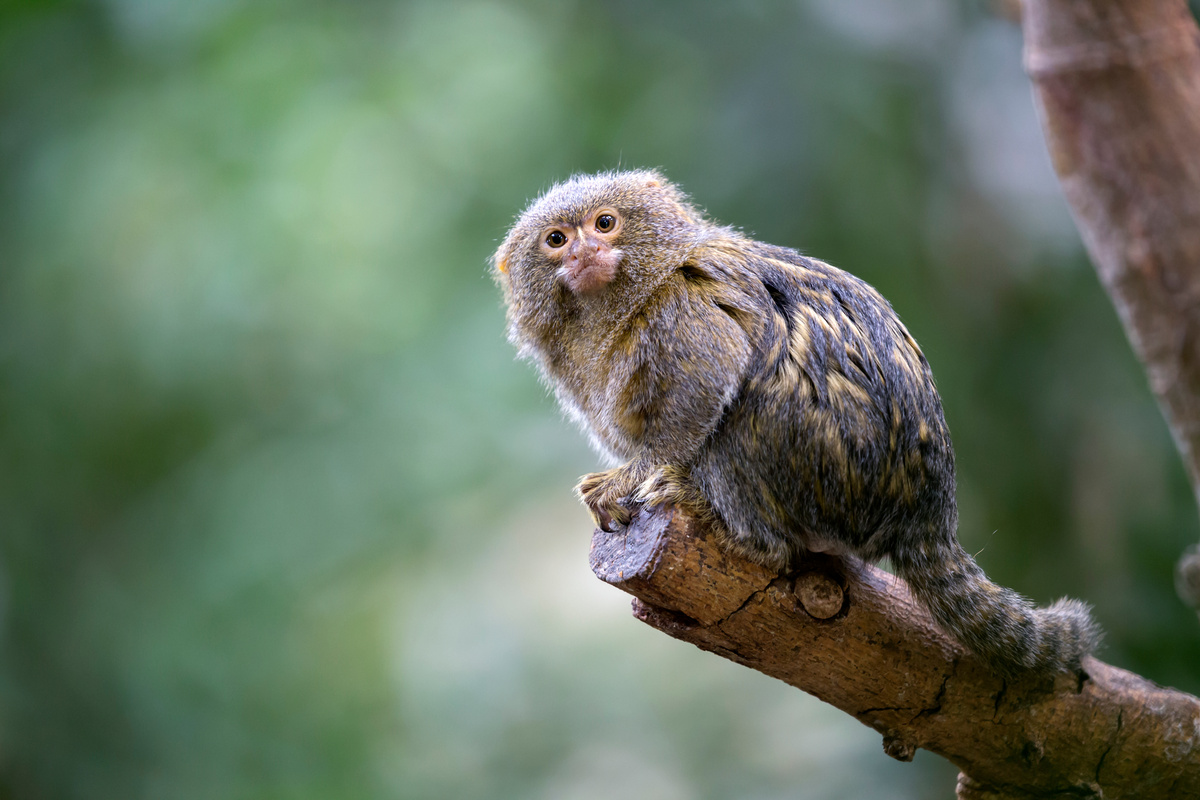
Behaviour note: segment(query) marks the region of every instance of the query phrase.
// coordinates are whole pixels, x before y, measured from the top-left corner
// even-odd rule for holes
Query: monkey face
[[[560,335],[566,322],[604,318],[634,307],[666,274],[679,267],[703,226],[702,218],[679,191],[655,171],[638,171],[578,175],[551,188],[524,211],[492,258],[493,275],[505,294],[510,335],[514,342],[546,341]]]
[[[616,275],[623,253],[614,244],[622,227],[622,216],[615,208],[605,207],[588,213],[578,225],[556,224],[543,229],[539,248],[542,254],[557,266],[554,277],[573,294],[589,294],[599,291],[609,284]]]

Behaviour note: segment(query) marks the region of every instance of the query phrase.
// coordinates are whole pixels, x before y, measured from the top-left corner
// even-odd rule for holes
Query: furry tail
[[[1045,608],[1037,608],[1026,597],[991,582],[969,554],[961,547],[952,532],[940,531],[917,546],[898,547],[891,555],[896,572],[908,582],[915,596],[931,613],[937,623],[1002,676],[1013,677],[1030,671],[1045,674],[1078,669],[1082,658],[1098,646],[1101,634],[1086,603],[1064,598]]]

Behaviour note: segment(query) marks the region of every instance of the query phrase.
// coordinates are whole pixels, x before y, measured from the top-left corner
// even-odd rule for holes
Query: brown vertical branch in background
[[[1184,0],[1025,0],[1022,17],[1026,68],[1031,77],[1052,159],[1084,242],[1148,375],[1200,498],[1200,31]],[[1178,586],[1184,598],[1200,611],[1200,552],[1193,548],[1180,563]]]

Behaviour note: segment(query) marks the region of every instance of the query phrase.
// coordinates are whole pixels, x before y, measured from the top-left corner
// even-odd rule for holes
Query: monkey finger
[[[594,492],[610,478],[610,472],[596,472],[587,474],[581,477],[575,488],[576,493],[581,497],[585,497]]]

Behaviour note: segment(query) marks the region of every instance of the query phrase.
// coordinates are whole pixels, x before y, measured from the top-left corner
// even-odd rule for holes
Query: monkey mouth
[[[564,266],[558,269],[558,280],[569,290],[575,294],[586,293],[591,290],[593,281],[589,280],[589,270],[588,265],[580,263],[570,267]]]
[[[586,281],[591,265],[582,261],[571,266],[564,266],[559,268],[558,273],[559,279],[570,287],[573,288],[582,281]]]
[[[582,259],[572,265],[563,265],[557,272],[557,277],[573,294],[589,294],[599,290],[611,282],[615,276],[620,255],[618,251],[612,251],[599,258]]]

